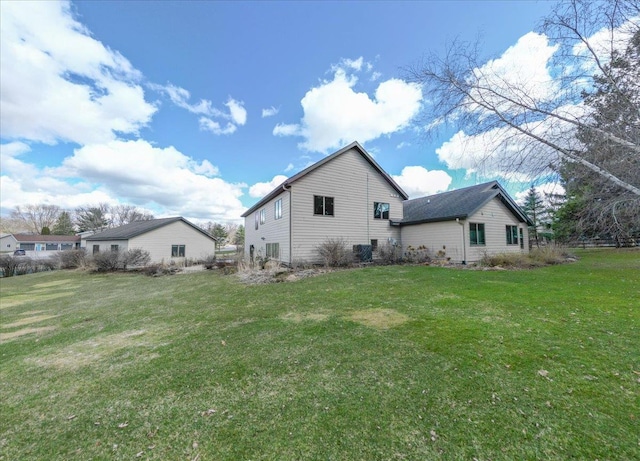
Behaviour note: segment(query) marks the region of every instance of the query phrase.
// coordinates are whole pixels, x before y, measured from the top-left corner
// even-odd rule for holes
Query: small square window
[[[185,245],[172,245],[171,250],[171,256],[174,257],[185,257]]]
[[[332,197],[318,196],[314,196],[314,214],[317,215],[334,216],[334,198]]]
[[[389,213],[390,207],[389,203],[378,202],[374,202],[374,219],[389,219]]]

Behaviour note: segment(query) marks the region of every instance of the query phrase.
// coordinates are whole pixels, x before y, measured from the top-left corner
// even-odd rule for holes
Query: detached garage
[[[200,260],[215,254],[215,239],[202,229],[193,224],[182,217],[174,217],[142,221],[137,221],[92,235],[82,240],[90,254],[107,251],[125,251],[130,249],[139,248],[149,252],[152,262],[181,262],[188,259]]]

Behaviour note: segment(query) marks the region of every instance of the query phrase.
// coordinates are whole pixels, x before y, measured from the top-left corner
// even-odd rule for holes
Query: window
[[[389,219],[389,211],[390,207],[389,203],[378,202],[374,202],[374,219]]]
[[[506,225],[506,243],[509,245],[518,245],[518,227],[514,225]]]
[[[254,216],[255,218],[255,230],[258,230],[259,228],[259,214],[257,211]]]
[[[261,209],[259,213],[259,220],[260,224],[265,224],[266,220],[266,211],[265,209]]]
[[[524,237],[523,230],[524,229],[520,228],[520,248],[523,249],[524,249]]]
[[[485,225],[482,223],[470,223],[470,245],[485,245]]]
[[[185,257],[185,245],[172,245],[171,250],[171,256],[174,257]]]
[[[99,245],[95,245],[95,243],[93,246],[92,253],[95,254],[99,253],[99,249],[100,249]]]
[[[275,220],[282,218],[282,199],[280,199],[276,201],[274,205],[274,219],[277,219]]]
[[[314,214],[317,215],[334,216],[334,198],[332,197],[318,196],[314,196]]]
[[[58,250],[58,244],[52,243],[47,243],[45,249],[48,250]]]
[[[266,254],[267,258],[278,259],[279,259],[279,243],[267,243],[266,246]]]
[[[377,251],[378,247],[378,240],[376,239],[372,239],[371,241],[372,251]]]
[[[119,248],[119,245],[115,244],[113,245],[111,245],[111,252],[118,252]]]

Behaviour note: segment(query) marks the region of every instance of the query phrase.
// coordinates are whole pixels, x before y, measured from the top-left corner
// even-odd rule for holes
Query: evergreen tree
[[[243,247],[244,246],[245,236],[245,230],[243,225],[240,225],[237,229],[235,235],[234,241],[233,243],[239,247]]]
[[[41,230],[40,234],[43,235],[50,235],[51,233],[51,231],[49,227],[48,226],[44,226]]]
[[[226,244],[227,232],[224,226],[220,224],[216,223],[210,232],[213,237],[217,240],[216,244],[218,250],[219,249]]]
[[[529,236],[535,243],[537,247],[539,247],[540,241],[540,233],[546,231],[546,210],[544,205],[544,201],[534,186],[532,185],[528,192],[523,204],[522,205],[523,210],[534,224],[529,227]]]
[[[57,235],[74,235],[75,231],[73,225],[70,214],[66,211],[62,211],[59,216],[52,230],[52,234]]]

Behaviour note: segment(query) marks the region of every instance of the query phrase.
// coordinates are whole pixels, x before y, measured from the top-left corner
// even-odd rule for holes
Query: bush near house
[[[342,238],[327,238],[326,240],[315,248],[316,253],[326,267],[345,267],[353,264],[353,251],[347,244],[346,240]]]
[[[137,248],[124,251],[118,250],[101,252],[93,255],[93,263],[98,272],[108,272],[120,270],[125,270],[129,267],[134,266],[146,266],[150,261],[150,254],[148,251]]]

